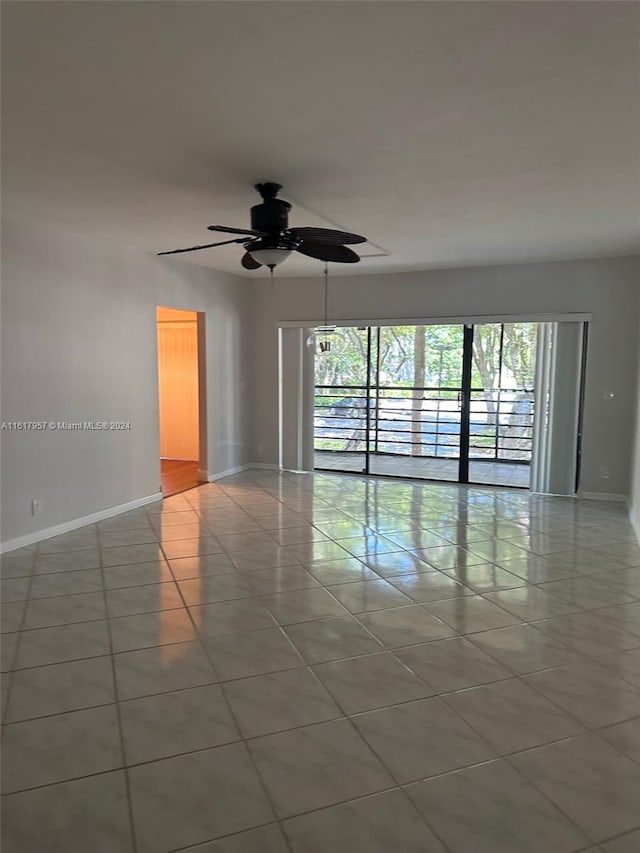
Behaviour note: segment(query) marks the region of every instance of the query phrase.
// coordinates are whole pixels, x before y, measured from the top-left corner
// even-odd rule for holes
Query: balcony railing
[[[458,387],[406,387],[402,386],[375,388],[353,385],[317,385],[315,389],[314,446],[316,450],[353,451],[378,453],[437,458],[458,458],[460,449],[461,412],[462,392]],[[532,391],[523,389],[494,389],[489,396],[483,389],[472,388],[470,398],[469,460],[491,460],[529,464],[531,458],[534,410],[534,396]]]

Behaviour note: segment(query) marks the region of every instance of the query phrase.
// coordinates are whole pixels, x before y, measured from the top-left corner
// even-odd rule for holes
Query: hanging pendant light
[[[307,347],[317,355],[337,354],[340,350],[340,344],[342,340],[342,336],[337,330],[335,325],[330,325],[328,321],[328,263],[325,263],[324,272],[324,324],[315,328],[314,332],[308,337],[306,343]]]

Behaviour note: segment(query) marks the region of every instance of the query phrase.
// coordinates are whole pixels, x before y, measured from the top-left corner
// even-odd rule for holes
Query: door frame
[[[464,324],[463,329],[462,369],[461,390],[460,432],[459,451],[458,484],[468,484],[469,480],[470,423],[471,413],[471,400],[474,324]]]
[[[158,303],[154,308],[154,322],[156,331],[155,370],[157,410],[157,445],[160,449],[160,391],[158,377],[158,333],[157,310],[159,308],[188,312],[196,315],[197,363],[198,387],[198,461],[197,477],[199,482],[208,482],[209,475],[208,468],[208,421],[207,398],[206,313],[189,307],[170,305]],[[158,475],[161,483],[161,457],[158,451]]]
[[[198,406],[199,440],[198,479],[202,482],[208,482],[209,478],[208,464],[207,391],[207,367],[206,344],[206,312],[196,311],[197,331]]]

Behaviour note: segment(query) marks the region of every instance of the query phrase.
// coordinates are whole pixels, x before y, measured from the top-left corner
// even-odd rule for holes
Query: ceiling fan
[[[366,238],[356,234],[332,229],[310,227],[288,228],[288,213],[293,205],[277,197],[282,185],[273,182],[257,183],[255,187],[262,199],[262,203],[251,207],[251,230],[213,225],[207,227],[210,231],[244,235],[230,240],[157,253],[163,255],[183,253],[234,243],[242,244],[246,250],[240,262],[245,269],[252,271],[266,265],[272,272],[276,265],[285,262],[294,251],[325,262],[356,263],[360,261],[359,255],[345,245],[365,243]]]

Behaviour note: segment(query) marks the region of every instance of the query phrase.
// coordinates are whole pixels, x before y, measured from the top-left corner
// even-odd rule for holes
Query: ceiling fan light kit
[[[258,265],[266,266],[272,269],[277,265],[285,262],[301,243],[292,239],[287,239],[271,240],[267,238],[262,238],[245,245],[246,251]]]
[[[289,228],[287,219],[292,204],[277,197],[282,185],[272,182],[257,183],[255,187],[262,199],[262,203],[255,205],[251,208],[251,229],[244,229],[212,225],[208,230],[230,234],[245,235],[218,243],[201,245],[157,253],[163,255],[190,252],[232,243],[242,244],[246,248],[240,264],[246,269],[253,270],[265,266],[271,270],[288,259],[293,251],[325,262],[356,263],[361,259],[347,244],[357,244],[366,242],[366,238],[353,233],[332,229],[309,227]]]
[[[293,249],[287,248],[280,245],[274,247],[254,248],[249,248],[248,251],[252,258],[257,262],[259,266],[266,266],[272,269],[276,266],[287,261],[292,253]]]

